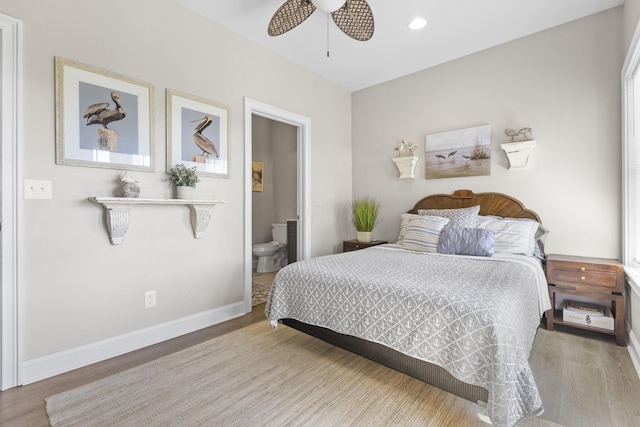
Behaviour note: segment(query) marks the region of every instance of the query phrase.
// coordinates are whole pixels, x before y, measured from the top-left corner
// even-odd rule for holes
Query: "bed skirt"
[[[469,384],[456,379],[443,368],[437,365],[417,359],[411,357],[380,344],[364,340],[357,337],[341,334],[326,328],[311,325],[292,319],[283,319],[278,322],[312,336],[383,365],[420,380],[453,394],[475,403],[488,401],[488,392],[485,388]]]

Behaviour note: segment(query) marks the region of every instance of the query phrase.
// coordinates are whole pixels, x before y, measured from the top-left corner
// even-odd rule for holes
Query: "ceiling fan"
[[[372,11],[365,0],[287,0],[274,14],[268,26],[268,34],[273,37],[286,33],[306,20],[317,8],[331,14],[336,25],[346,34],[354,39],[361,41],[367,41],[373,36],[374,28],[374,21]]]

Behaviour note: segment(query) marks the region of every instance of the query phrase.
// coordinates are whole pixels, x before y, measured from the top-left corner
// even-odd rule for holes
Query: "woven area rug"
[[[387,368],[282,325],[274,332],[266,321],[230,333],[90,384],[46,398],[46,410],[52,426],[333,426],[341,425],[376,426],[437,426],[448,425],[487,426],[478,419],[479,406]],[[550,425],[540,419],[533,419],[518,425]]]
[[[270,291],[276,272],[270,273],[254,273],[252,280],[252,307],[266,302],[268,298]]]

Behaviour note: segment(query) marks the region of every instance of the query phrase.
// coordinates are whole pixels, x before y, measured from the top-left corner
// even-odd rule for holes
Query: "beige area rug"
[[[387,368],[282,325],[274,332],[266,320],[93,383],[46,398],[46,410],[52,426],[339,426],[388,426],[392,425],[415,426],[486,426],[477,417],[479,406]],[[519,425],[551,425],[539,419],[530,419]]]
[[[268,298],[273,281],[277,272],[270,273],[253,273],[252,280],[252,307],[266,302]]]

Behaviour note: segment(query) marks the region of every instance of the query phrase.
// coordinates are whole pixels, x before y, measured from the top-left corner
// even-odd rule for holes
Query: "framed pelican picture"
[[[56,92],[56,164],[120,169],[152,171],[154,159],[153,152],[153,85],[114,73],[61,58],[55,57]]]
[[[195,167],[199,175],[212,177],[229,178],[228,164],[229,150],[228,143],[230,123],[229,107],[194,96],[167,89],[167,170],[180,163],[190,168]]]

